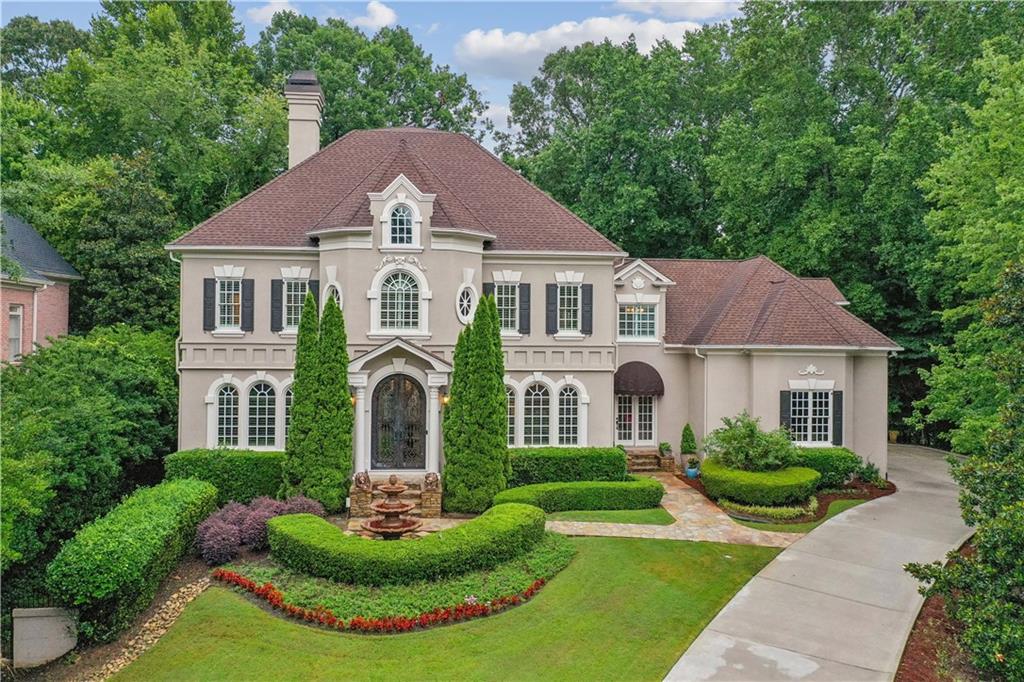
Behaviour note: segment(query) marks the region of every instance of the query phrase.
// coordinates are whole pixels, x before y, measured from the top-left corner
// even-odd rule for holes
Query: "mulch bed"
[[[816,495],[818,499],[818,507],[815,513],[782,521],[774,519],[762,519],[766,522],[783,524],[792,523],[803,523],[818,520],[824,517],[827,513],[829,506],[833,501],[854,499],[871,500],[890,495],[898,491],[895,484],[890,481],[887,488],[883,489],[858,481],[854,481],[847,484],[842,492],[821,493]],[[676,474],[677,478],[703,495],[718,507],[716,502],[708,496],[704,486],[700,478],[690,479],[683,474]],[[725,513],[729,515],[729,511],[719,507]]]
[[[926,599],[918,615],[906,644],[895,678],[895,682],[946,682],[954,679],[960,682],[975,682],[981,679],[979,672],[970,664],[969,657],[959,644],[958,638],[960,626],[947,615],[945,608],[945,599],[939,594]],[[965,555],[974,550],[969,543],[961,547],[960,554]]]

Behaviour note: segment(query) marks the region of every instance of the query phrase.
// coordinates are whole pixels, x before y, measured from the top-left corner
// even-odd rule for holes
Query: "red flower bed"
[[[311,609],[286,603],[283,594],[270,581],[261,585],[238,573],[218,568],[211,573],[213,579],[239,587],[265,601],[273,608],[290,617],[341,631],[345,630],[366,633],[398,633],[487,616],[520,604],[532,598],[547,582],[542,578],[535,581],[521,593],[504,596],[486,603],[464,603],[423,613],[413,618],[399,616],[383,618],[365,618],[358,615],[346,622],[334,615],[330,610],[319,606]]]

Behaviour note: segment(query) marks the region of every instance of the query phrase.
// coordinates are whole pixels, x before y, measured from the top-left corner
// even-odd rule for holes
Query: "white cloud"
[[[296,14],[302,13],[296,7],[286,0],[272,0],[272,1],[260,6],[250,8],[246,10],[246,14],[250,21],[262,25],[266,25],[270,23],[274,15],[279,12],[292,12]]]
[[[625,14],[609,17],[591,17],[580,22],[568,21],[531,33],[507,32],[500,28],[487,30],[475,29],[463,35],[455,47],[456,59],[461,67],[473,73],[520,80],[530,77],[541,64],[546,55],[563,47],[573,47],[589,41],[598,42],[607,38],[614,42],[624,42],[631,34],[635,36],[638,47],[645,52],[650,50],[658,40],[665,38],[679,46],[685,32],[701,28],[698,24],[688,21],[668,22],[653,18],[639,21]]]
[[[615,5],[625,11],[638,12],[645,14],[656,14],[675,19],[686,19],[698,21],[723,17],[734,14],[739,10],[740,2],[728,0],[684,1],[677,1],[667,0],[663,1],[637,0],[615,0]]]
[[[354,17],[351,22],[353,25],[374,31],[397,22],[398,16],[395,11],[378,0],[370,0],[366,7],[366,12],[365,16]]]
[[[435,33],[441,26],[440,22],[432,22],[425,32],[428,35]]]
[[[497,130],[505,131],[509,129],[508,117],[510,113],[510,108],[506,105],[493,103],[488,105],[481,117],[481,118],[490,120]]]

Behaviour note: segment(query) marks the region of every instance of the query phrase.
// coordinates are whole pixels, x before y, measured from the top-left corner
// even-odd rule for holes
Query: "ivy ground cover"
[[[741,586],[779,552],[776,548],[658,540],[595,537],[570,539],[578,551],[574,560],[527,603],[495,616],[401,635],[369,635],[332,632],[285,620],[268,612],[225,587],[212,587],[190,604],[173,628],[150,650],[116,677],[120,680],[181,680],[263,679],[286,680],[337,679],[339,671],[358,679],[374,679],[547,680],[646,680],[661,679],[707,623]]]

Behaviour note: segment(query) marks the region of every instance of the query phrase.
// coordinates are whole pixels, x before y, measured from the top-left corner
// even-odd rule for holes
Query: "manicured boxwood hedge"
[[[52,593],[79,611],[81,635],[87,640],[106,641],[112,639],[149,605],[162,581],[191,547],[198,523],[216,508],[217,490],[212,484],[193,479],[167,482],[137,491],[104,516],[84,527],[64,546],[47,568],[47,582]]]
[[[549,512],[584,510],[616,510],[653,508],[658,506],[664,493],[663,485],[655,479],[644,477],[632,477],[626,481],[598,481],[542,483],[508,489],[495,496],[494,505],[509,503],[520,503],[533,505]]]
[[[166,479],[170,480],[192,478],[209,482],[218,489],[218,504],[223,505],[230,501],[246,503],[257,497],[264,496],[276,497],[283,483],[282,470],[285,453],[278,451],[258,451],[221,448],[217,449],[195,449],[176,452],[165,458]]]
[[[575,447],[571,448],[545,447],[544,448],[510,449],[510,456],[512,473],[508,486],[512,487],[551,482],[586,481],[623,481],[627,479],[627,461],[625,451],[619,448],[609,447]]]
[[[704,460],[701,469],[701,479],[708,495],[714,499],[725,498],[751,505],[779,505],[803,502],[815,491],[822,475],[815,470],[804,467],[789,467],[773,471],[754,472],[727,468],[712,458]]]
[[[813,448],[798,448],[798,457],[795,465],[813,469],[821,474],[820,488],[838,488],[848,481],[852,476],[862,465],[862,460],[858,455],[846,448],[840,447],[817,447]]]
[[[348,535],[326,520],[307,514],[279,516],[268,521],[269,541],[273,557],[293,570],[346,583],[375,585],[407,583],[491,568],[525,553],[540,541],[544,533],[545,515],[540,508],[519,504],[508,504],[493,508],[476,518],[454,528],[434,533],[415,541],[379,541]]]

